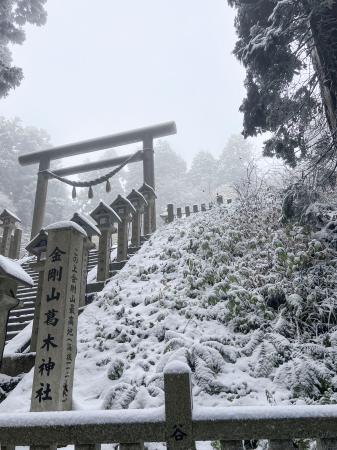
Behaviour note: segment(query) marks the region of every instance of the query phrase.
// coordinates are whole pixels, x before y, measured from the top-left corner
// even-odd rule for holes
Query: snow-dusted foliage
[[[79,408],[142,408],[163,405],[163,370],[169,361],[183,361],[192,369],[194,404],[227,406],[231,405],[297,403],[328,403],[336,401],[337,327],[336,304],[337,300],[336,251],[328,242],[328,233],[324,233],[324,241],[307,226],[281,223],[281,198],[268,190],[249,204],[216,208],[173,223],[159,230],[130,261],[80,317],[78,350],[75,373],[75,406]],[[31,376],[27,376],[1,405],[0,410],[8,408],[22,410],[29,408]]]

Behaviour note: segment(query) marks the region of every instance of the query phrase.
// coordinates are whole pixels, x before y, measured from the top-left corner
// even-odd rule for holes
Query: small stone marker
[[[15,214],[11,212],[6,208],[0,215],[0,220],[2,220],[3,233],[0,250],[0,254],[4,256],[9,256],[10,252],[11,239],[12,233],[16,226],[16,223],[21,221]]]
[[[101,233],[99,240],[98,258],[97,275],[97,281],[104,281],[109,278],[110,265],[111,243],[111,234],[116,231],[115,224],[117,223],[121,223],[121,219],[115,211],[109,206],[105,203],[101,201],[94,211],[92,211],[90,215],[96,222]]]
[[[202,203],[204,204],[201,204],[201,211],[204,212],[206,211],[206,204]]]
[[[172,204],[168,204],[167,207],[167,222],[170,223],[174,221],[174,205]]]
[[[232,199],[230,198],[228,199],[227,200],[227,204],[231,204],[232,203]]]
[[[37,342],[37,347],[31,403],[31,411],[71,410],[74,366],[76,353],[78,310],[82,276],[82,267],[84,242],[87,237],[85,231],[78,225],[73,222],[59,222],[46,227],[48,234],[45,269]]]
[[[144,211],[144,235],[147,236],[151,234],[154,231],[153,227],[154,221],[152,216],[155,212],[155,200],[157,197],[153,188],[147,184],[145,182],[138,190],[144,197],[148,204]]]
[[[81,214],[75,213],[71,219],[71,220],[81,226],[85,231],[87,235],[87,238],[84,243],[83,259],[82,264],[82,273],[81,290],[79,303],[79,307],[85,306],[86,302],[86,297],[87,275],[88,271],[89,251],[96,247],[92,242],[92,236],[101,236],[101,232],[88,218]]]
[[[145,208],[149,205],[145,198],[140,192],[133,189],[127,198],[132,204],[136,211],[133,215],[132,221],[132,225],[131,242],[132,246],[136,248],[136,249],[140,247],[141,243],[141,215],[144,214]]]
[[[217,193],[216,200],[217,204],[219,205],[223,204],[223,196],[218,194]]]
[[[164,373],[165,406],[166,426],[166,441],[168,450],[187,450],[195,449],[195,444],[193,439],[192,426],[192,403],[191,390],[190,371],[187,365],[178,361],[174,361],[166,366]]]
[[[132,218],[135,213],[136,215],[136,210],[129,200],[119,194],[113,203],[112,201],[111,206],[116,212],[122,221],[118,223],[117,249],[117,262],[126,261],[128,256],[128,225]]]
[[[178,207],[180,208],[177,208],[177,217],[180,218],[182,217],[182,208]]]
[[[189,206],[185,206],[185,216],[188,217],[190,216],[190,207]]]
[[[198,205],[193,205],[193,213],[197,213],[198,211]]]
[[[26,250],[37,257],[37,262],[33,266],[38,272],[38,281],[37,292],[35,300],[34,311],[34,316],[33,323],[31,340],[30,345],[30,352],[36,352],[36,347],[38,331],[40,317],[40,313],[42,294],[43,285],[44,281],[45,259],[45,255],[47,248],[48,236],[46,231],[42,230],[38,235],[34,237],[26,247]]]
[[[19,305],[19,301],[16,297],[16,292],[18,284],[30,287],[34,285],[33,281],[30,277],[19,264],[0,254],[0,368],[2,359],[5,342],[9,311]]]

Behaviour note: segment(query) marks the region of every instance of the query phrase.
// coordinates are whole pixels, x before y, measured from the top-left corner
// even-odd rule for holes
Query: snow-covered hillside
[[[205,406],[249,405],[292,403],[335,402],[337,385],[336,370],[337,357],[336,278],[336,252],[326,246],[305,227],[279,225],[280,209],[278,197],[270,194],[249,207],[243,206],[220,207],[175,222],[160,229],[129,262],[79,318],[78,351],[75,370],[74,407],[80,409],[107,409],[152,407],[163,404],[163,369],[170,360],[186,361],[192,369],[194,402]],[[0,412],[29,411],[32,377],[30,372],[0,406]]]

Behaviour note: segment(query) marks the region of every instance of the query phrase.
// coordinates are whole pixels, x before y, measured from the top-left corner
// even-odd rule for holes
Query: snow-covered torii
[[[47,195],[48,183],[49,176],[45,171],[50,169],[50,163],[52,160],[70,157],[75,155],[97,151],[140,142],[143,142],[143,149],[136,157],[132,159],[132,162],[143,161],[143,170],[144,182],[155,189],[154,160],[154,154],[153,143],[154,139],[171,135],[176,134],[177,131],[175,122],[168,122],[152,126],[124,132],[116,134],[56,147],[23,155],[18,158],[20,164],[24,166],[38,163],[39,165],[32,225],[31,236],[32,238],[39,233],[43,225]],[[59,176],[72,175],[120,165],[133,155],[127,155],[105,160],[73,166],[66,167],[58,170],[53,170],[53,173]],[[155,214],[153,214],[154,223],[152,229],[155,230]]]

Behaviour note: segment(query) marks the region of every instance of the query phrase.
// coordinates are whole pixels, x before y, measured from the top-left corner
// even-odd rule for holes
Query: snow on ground
[[[160,229],[111,281],[79,318],[78,353],[76,360],[74,392],[74,409],[109,409],[157,407],[163,405],[163,371],[168,362],[179,361],[188,364],[192,373],[194,404],[202,406],[259,405],[319,403],[334,403],[337,388],[335,343],[337,339],[336,300],[336,253],[311,235],[306,227],[297,225],[282,227],[278,221],[280,210],[278,199],[267,196],[261,203],[250,207],[223,207],[178,220]],[[32,380],[31,371],[0,406],[0,413],[29,410]]]

